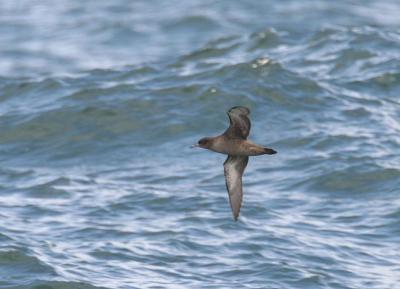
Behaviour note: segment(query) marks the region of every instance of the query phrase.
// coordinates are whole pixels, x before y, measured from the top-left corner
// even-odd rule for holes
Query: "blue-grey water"
[[[255,1],[202,0],[184,1],[73,1],[0,1],[0,289],[257,288],[359,288],[400,289],[400,3],[396,0],[368,1]],[[244,202],[238,223],[233,221],[226,192],[222,165],[226,156],[188,147],[202,137],[222,133],[228,124],[227,111],[233,105],[245,105],[252,110],[252,140],[278,150],[278,155],[251,158],[244,176]]]

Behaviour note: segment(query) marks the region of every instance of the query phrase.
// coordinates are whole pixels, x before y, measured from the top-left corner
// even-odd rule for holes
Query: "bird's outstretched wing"
[[[229,127],[224,133],[227,137],[232,138],[247,139],[248,136],[250,131],[251,125],[250,119],[248,117],[249,113],[250,115],[250,111],[248,108],[241,106],[235,106],[230,109],[227,113],[229,117],[230,121],[230,125]]]
[[[234,219],[236,221],[239,215],[243,197],[242,182],[242,176],[248,162],[248,156],[230,156],[230,154],[224,163],[224,170],[226,185],[228,191],[230,203]]]

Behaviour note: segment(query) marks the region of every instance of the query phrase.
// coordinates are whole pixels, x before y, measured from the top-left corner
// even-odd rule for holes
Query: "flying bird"
[[[242,181],[242,175],[248,163],[249,156],[256,156],[266,154],[272,155],[278,153],[273,149],[259,145],[247,140],[251,127],[251,123],[249,117],[250,111],[248,108],[241,106],[234,106],[227,113],[230,121],[230,125],[224,133],[218,136],[212,137],[205,137],[200,139],[197,144],[196,144],[191,147],[198,147],[210,150],[216,152],[229,155],[224,163],[224,171],[226,186],[229,196],[230,204],[232,211],[234,220],[237,221],[239,214],[243,198]]]

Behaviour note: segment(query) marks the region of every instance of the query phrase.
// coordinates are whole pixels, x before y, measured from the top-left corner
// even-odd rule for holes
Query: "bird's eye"
[[[198,142],[199,145],[205,145],[207,142],[207,140],[205,139],[200,139]]]

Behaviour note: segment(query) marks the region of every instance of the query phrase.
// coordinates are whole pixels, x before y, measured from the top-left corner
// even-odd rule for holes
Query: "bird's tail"
[[[271,154],[275,154],[278,152],[273,149],[265,147],[264,149],[264,153],[266,154],[273,155]]]

